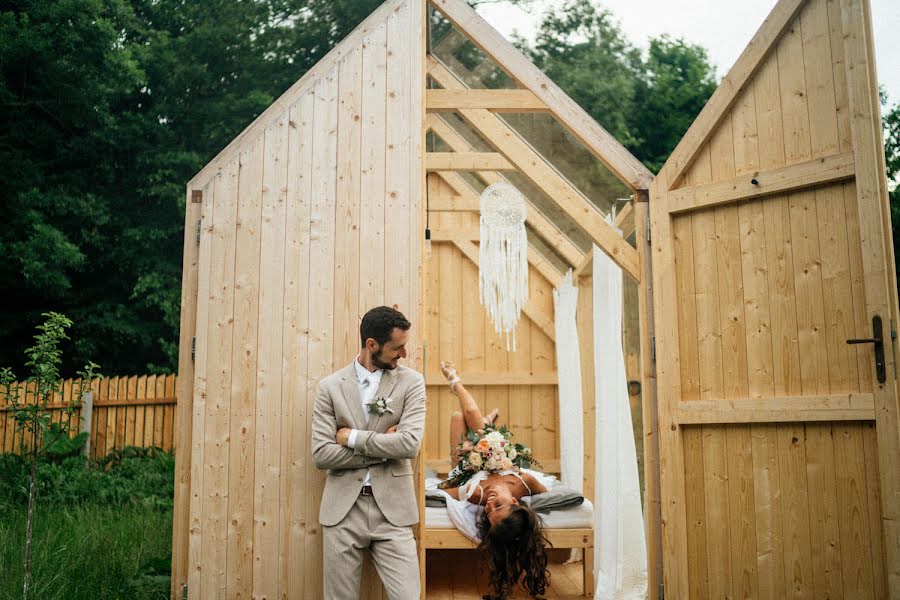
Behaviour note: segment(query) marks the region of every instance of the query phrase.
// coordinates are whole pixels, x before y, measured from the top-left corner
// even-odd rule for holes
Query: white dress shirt
[[[361,401],[364,415],[368,420],[368,405],[373,399],[379,387],[383,373],[383,369],[377,369],[372,372],[368,371],[359,361],[358,355],[354,362],[358,380],[360,401]],[[348,447],[354,449],[358,433],[358,429],[352,429],[349,435],[348,443]],[[371,477],[367,469],[367,471],[363,485],[370,485]]]

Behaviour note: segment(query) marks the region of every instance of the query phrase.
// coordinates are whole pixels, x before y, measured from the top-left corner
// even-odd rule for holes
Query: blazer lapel
[[[355,366],[351,363],[342,375],[341,388],[343,397],[348,409],[352,415],[356,425],[355,429],[365,429],[366,417],[362,407],[359,391],[359,384],[356,375]]]
[[[396,383],[396,370],[390,370],[383,370],[379,386],[374,398],[385,397],[389,397]],[[375,413],[370,413],[366,427],[369,430],[376,430],[377,424],[382,415]],[[399,411],[400,407],[395,405],[397,402],[393,402],[387,406],[395,412]]]

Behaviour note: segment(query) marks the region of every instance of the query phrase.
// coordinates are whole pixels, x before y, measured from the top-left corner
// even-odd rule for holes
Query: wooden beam
[[[526,223],[565,260],[573,266],[581,255],[581,250],[557,227],[529,202]],[[468,142],[443,120],[436,115],[427,115],[426,120],[426,126],[437,135],[455,151],[464,152],[473,150]],[[479,200],[478,193],[458,174],[451,172],[441,172],[441,177],[461,195],[472,198],[477,204]],[[476,172],[488,185],[499,182],[508,182],[500,173],[493,171],[478,171]]]
[[[470,196],[442,196],[435,198],[429,200],[429,211],[458,212],[479,212],[480,208],[479,202],[477,198]]]
[[[515,170],[514,166],[504,157],[500,154],[487,152],[468,152],[464,153],[452,152],[427,152],[426,157],[426,170],[431,171],[474,171],[481,168],[497,171],[506,171]]]
[[[743,175],[734,178],[700,186],[695,186],[673,190],[670,195],[670,213],[675,214],[716,205],[722,205],[782,192],[793,191],[825,184],[854,177],[855,171],[854,157],[852,152],[845,152],[783,167]]]
[[[591,268],[593,259],[593,251],[592,250],[583,254],[575,266],[573,275],[576,279],[582,277],[589,275],[588,270]],[[625,205],[623,209],[617,214],[615,219],[616,225],[622,232],[625,237],[629,236],[634,230],[634,226],[627,229],[623,229],[622,225],[625,220],[633,211],[633,202]],[[632,224],[637,224],[633,219]]]
[[[545,104],[529,90],[509,89],[473,89],[463,90],[430,89],[426,91],[426,111],[431,112],[447,112],[470,108],[478,108],[490,110],[494,112],[511,112],[515,113],[534,112],[544,112],[548,110]]]
[[[681,425],[694,424],[755,423],[865,420],[875,420],[874,397],[872,393],[835,395],[782,397],[778,398],[721,400],[680,401],[675,411],[675,421]]]
[[[558,385],[558,372],[540,372],[522,373],[502,371],[490,372],[475,372],[467,371],[461,375],[464,385],[475,386],[509,386]],[[446,385],[446,380],[440,372],[435,371],[427,373],[426,380],[429,385]]]
[[[523,54],[490,25],[463,0],[432,0],[431,4],[441,12],[455,26],[468,36],[471,41],[524,88],[529,89],[546,104],[562,125],[587,148],[620,179],[634,189],[648,188],[653,179],[652,173],[630,153],[608,132],[604,129]]]
[[[637,281],[640,281],[639,260],[637,252],[606,220],[593,204],[528,145],[520,136],[498,117],[489,111],[478,109],[460,110],[462,117],[511,161],[522,174],[554,200],[575,222],[581,225],[596,244]],[[429,74],[446,89],[461,89],[465,86],[448,70],[433,58],[428,57]]]
[[[539,309],[535,307],[533,301],[529,300],[522,309],[526,316],[546,334],[549,338],[555,342],[555,325],[552,317],[548,316]],[[479,266],[479,253],[478,249],[472,242],[464,240],[455,240],[453,242],[462,253],[477,267]]]
[[[655,335],[654,331],[652,253],[648,230],[644,224],[648,222],[649,190],[635,190],[633,202],[628,205],[634,210],[635,240],[641,263],[643,277],[638,287],[638,317],[640,340],[641,403],[642,407],[644,494],[646,533],[648,590],[658,589],[663,580],[662,523],[661,514],[659,428],[657,393],[656,363],[652,346]]]
[[[192,422],[193,413],[194,363],[191,353],[192,340],[196,333],[199,284],[199,244],[195,241],[194,226],[200,222],[203,211],[203,203],[198,204],[187,201],[185,208],[185,230],[183,246],[182,288],[181,299],[178,367],[177,390],[176,396],[182,400],[175,407],[175,421],[178,425],[175,434],[175,444],[179,450],[175,456],[171,578],[170,597],[178,597],[183,586],[187,584],[189,572],[189,536],[190,526]],[[190,200],[192,188],[188,184],[185,197]],[[94,400],[95,406],[99,398],[99,393]]]
[[[528,263],[540,273],[549,283],[554,288],[559,286],[563,276],[563,274],[554,266],[539,252],[529,243],[527,250],[527,255]],[[462,241],[467,242],[476,241],[480,241],[480,231],[477,229],[467,229],[463,230],[431,230],[431,242],[449,242],[454,243]]]
[[[674,189],[680,184],[681,178],[717,127],[721,119],[725,117],[738,95],[743,90],[767,55],[775,46],[777,41],[796,15],[805,0],[780,0],[763,23],[735,64],[726,76],[674,150],[664,166],[670,170],[668,189]]]

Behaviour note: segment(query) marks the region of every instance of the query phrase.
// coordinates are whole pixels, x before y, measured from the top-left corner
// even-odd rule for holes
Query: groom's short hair
[[[379,345],[385,344],[391,337],[394,328],[398,328],[404,331],[410,330],[411,324],[401,312],[395,309],[385,306],[381,306],[369,310],[363,317],[360,326],[361,347],[365,347],[366,340],[370,338],[374,339]]]

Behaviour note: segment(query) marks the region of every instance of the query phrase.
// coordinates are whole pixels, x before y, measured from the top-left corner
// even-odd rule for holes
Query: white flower
[[[492,446],[500,444],[506,440],[503,434],[498,431],[493,431],[484,436]]]
[[[510,460],[515,460],[518,455],[518,454],[514,446],[510,445],[507,449],[507,455]]]
[[[500,460],[500,469],[504,470],[511,469],[513,465],[511,460],[507,457],[505,457]]]
[[[484,465],[484,468],[489,471],[495,471],[499,469],[499,464],[497,460],[493,457],[492,457],[486,461]]]
[[[483,463],[482,457],[479,453],[475,452],[470,452],[468,456],[468,462],[472,465],[476,467],[481,467]]]
[[[393,401],[387,397],[376,397],[368,405],[368,412],[372,414],[382,415],[386,413],[391,413],[392,415],[394,411],[388,407],[388,404]]]

